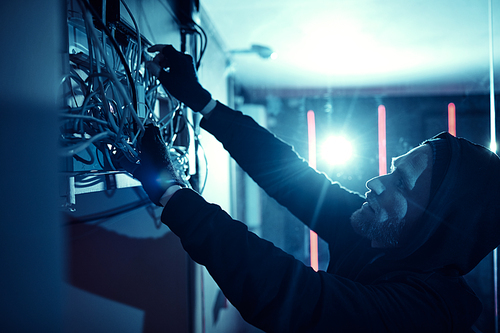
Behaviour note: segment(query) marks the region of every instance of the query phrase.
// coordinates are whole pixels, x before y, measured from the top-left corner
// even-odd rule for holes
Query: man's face
[[[432,171],[432,148],[428,145],[422,145],[397,158],[393,159],[390,174],[373,178],[367,182],[366,186],[369,190],[366,194],[366,203],[351,216],[351,224],[356,232],[372,241],[372,247],[394,247],[401,246],[400,241],[405,237],[404,232],[420,218],[425,210],[429,200]]]

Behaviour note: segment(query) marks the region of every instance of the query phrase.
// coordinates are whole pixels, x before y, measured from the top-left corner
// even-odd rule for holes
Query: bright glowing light
[[[331,165],[341,165],[345,163],[350,160],[353,154],[353,148],[350,142],[343,137],[333,136],[325,140],[322,146],[321,152],[322,158],[326,161]]]
[[[497,143],[495,142],[491,142],[490,145],[490,150],[496,153],[497,151]]]

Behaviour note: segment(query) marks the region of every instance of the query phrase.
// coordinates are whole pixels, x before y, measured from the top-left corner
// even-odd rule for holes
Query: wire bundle
[[[99,163],[102,170],[108,171],[117,170],[118,166],[114,165],[113,155],[120,153],[130,162],[138,164],[137,142],[143,132],[145,122],[150,121],[159,125],[166,142],[173,146],[178,130],[179,116],[182,112],[179,103],[169,96],[166,92],[161,90],[157,80],[145,70],[144,61],[150,60],[150,56],[144,51],[150,44],[140,35],[139,28],[128,7],[124,4],[134,23],[136,35],[128,35],[126,40],[116,41],[116,26],[110,24],[110,29],[86,0],[79,0],[81,13],[73,13],[69,18],[70,34],[84,36],[87,42],[76,43],[76,39],[69,57],[70,63],[69,73],[63,77],[62,84],[65,104],[61,117],[62,122],[61,131],[62,155],[74,158],[82,163],[90,165],[95,163],[94,156],[103,157]],[[168,98],[170,111],[161,120],[154,112],[158,94]],[[180,155],[181,148],[171,149],[183,164],[187,163],[187,157]],[[89,160],[79,155],[86,150]]]

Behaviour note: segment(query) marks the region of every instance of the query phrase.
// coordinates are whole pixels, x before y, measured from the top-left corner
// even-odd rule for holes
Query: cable
[[[84,101],[81,108],[70,108],[63,118],[75,118],[72,128],[83,138],[88,130],[94,135],[101,131],[112,132],[117,135],[111,135],[126,151],[131,151],[128,140],[124,140],[123,135],[129,135],[129,130],[124,127],[136,124],[140,131],[132,130],[130,144],[134,144],[143,127],[143,121],[139,118],[134,110],[130,110],[130,100],[115,72],[114,64],[108,58],[103,47],[95,33],[89,11],[93,9],[88,7],[86,2],[79,2],[84,16],[83,20],[86,26],[89,55],[88,65],[89,69],[88,75],[85,81],[77,75],[73,77],[83,88]],[[62,155],[68,155],[86,147],[96,140],[95,135],[92,140],[84,142],[63,151]],[[107,69],[107,73],[101,70],[100,60],[96,57],[94,62],[94,46],[98,49]],[[116,54],[120,56],[122,65],[126,72],[128,66],[115,41]],[[113,169],[109,150],[101,148],[108,165]],[[134,63],[140,63],[139,50],[135,50]],[[117,99],[108,99],[109,87]],[[132,81],[131,87],[132,92],[136,85]],[[113,36],[109,35],[109,41],[114,42]],[[74,95],[73,96],[75,105],[79,105]],[[134,50],[133,45],[129,46],[128,50]],[[134,72],[138,78],[139,69]],[[121,125],[118,127],[114,117]],[[74,134],[69,133],[72,138],[76,138]],[[149,104],[145,106],[149,112]],[[83,123],[84,119],[91,122]],[[76,111],[80,115],[73,115]],[[97,86],[92,82],[97,81]],[[99,134],[98,139],[103,136]]]
[[[200,195],[203,194],[205,188],[207,183],[208,177],[208,161],[205,150],[200,141],[198,135],[195,135],[195,141],[201,149],[202,150],[205,164],[205,176],[203,182],[203,184],[200,189]]]
[[[138,69],[140,65],[141,61],[142,48],[141,45],[141,36],[140,32],[139,27],[135,19],[128,6],[124,0],[121,0],[121,2],[128,13],[135,27],[137,34],[137,39],[138,47],[137,54],[136,75],[135,80],[133,81],[137,82]]]
[[[76,218],[68,214],[67,215],[67,220],[70,221],[66,224],[67,226],[72,225],[81,224],[98,221],[107,219],[126,213],[139,209],[145,206],[153,205],[149,198],[143,198],[135,202],[124,205],[108,211],[98,213]]]
[[[131,89],[133,93],[133,103],[132,110],[129,109],[132,103],[129,99],[127,94],[124,89],[123,86],[116,76],[115,71],[111,71],[111,67],[107,58],[106,53],[101,44],[99,43],[94,29],[91,29],[91,35],[94,39],[102,56],[108,68],[109,66],[111,79],[116,83],[115,86],[118,90],[120,94],[125,100],[125,110],[130,113],[135,120],[138,120],[138,117],[136,113],[137,103],[136,88],[131,76],[130,71],[126,63],[125,59],[122,59],[123,64],[124,68],[129,79],[131,84]],[[119,49],[118,50],[122,58],[124,56]],[[116,44],[116,40],[110,39],[112,41]],[[92,18],[87,17],[88,21]],[[89,16],[88,12],[85,13]],[[142,127],[141,130],[145,130]],[[78,1],[84,1],[80,0]]]
[[[200,195],[202,194],[206,186],[206,185],[208,178],[208,160],[206,154],[206,152],[203,146],[200,141],[198,133],[196,133],[196,129],[193,123],[190,122],[188,118],[184,116],[186,122],[192,129],[195,142],[196,146],[197,144],[201,149],[202,151],[205,164],[205,176],[203,181],[203,185],[200,187],[199,191]],[[197,149],[195,149],[195,150],[197,154]]]
[[[76,154],[73,155],[74,158],[78,161],[84,164],[88,165],[92,165],[94,162],[94,157],[90,149],[90,147],[87,147],[86,150],[91,159],[87,160],[86,160],[80,156]]]
[[[121,61],[124,67],[127,77],[129,81],[132,94],[133,105],[137,108],[137,94],[132,76],[130,70],[127,65],[126,61],[116,41],[111,34],[111,33],[107,27],[102,21],[98,19],[99,15],[95,10],[88,2],[87,0],[78,0],[81,8],[85,12],[90,11],[95,18],[96,18],[96,22],[100,23],[102,28],[108,37]],[[105,60],[106,57],[104,51],[102,54]],[[95,32],[91,28],[92,36]],[[90,17],[89,24],[93,23]],[[87,11],[86,10],[82,7],[86,7]]]
[[[72,156],[84,150],[92,144],[93,142],[104,139],[104,138],[109,137],[112,133],[108,131],[102,133],[100,133],[89,139],[83,142],[82,143],[61,151],[61,156]]]
[[[70,114],[61,114],[60,117],[65,118],[73,118],[84,119],[100,123],[106,125],[108,124],[108,122],[91,116],[80,115]],[[79,109],[81,109],[80,107]]]
[[[194,22],[196,32],[200,37],[201,44],[200,53],[198,60],[196,62],[196,69],[198,70],[201,65],[202,56],[203,57],[207,47],[208,41],[207,35],[206,34],[202,27],[195,23]]]
[[[63,122],[61,128],[61,155],[71,157],[82,164],[91,165],[96,161],[104,172],[110,172],[116,169],[113,163],[113,155],[119,150],[130,162],[137,163],[139,159],[139,153],[136,146],[144,130],[144,123],[151,121],[158,126],[176,164],[177,169],[189,178],[189,166],[188,151],[191,136],[183,137],[187,127],[186,114],[182,110],[182,104],[177,101],[166,91],[159,92],[160,85],[157,79],[141,67],[143,60],[150,56],[142,50],[149,42],[142,38],[139,25],[125,1],[121,0],[133,23],[134,29],[121,22],[108,26],[104,7],[101,17],[90,4],[88,0],[78,0],[82,17],[72,17],[68,21],[73,29],[74,44],[71,44],[70,71],[60,83],[66,88],[65,101],[66,105],[62,110],[60,117]],[[195,38],[192,47],[198,69],[207,45],[207,37],[202,28],[196,25],[190,32]],[[166,115],[161,118],[154,113],[159,93],[168,100]],[[85,150],[89,153],[90,159],[85,159],[77,154]],[[86,47],[79,39],[84,33],[87,43]],[[127,39],[120,39],[118,33],[126,35]],[[195,47],[196,42],[200,45],[199,49]],[[92,145],[96,147],[93,153]]]

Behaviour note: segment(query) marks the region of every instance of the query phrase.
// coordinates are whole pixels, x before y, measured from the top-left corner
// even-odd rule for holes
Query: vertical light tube
[[[495,332],[498,333],[499,331],[498,309],[498,268],[497,270],[498,264],[498,248],[495,248],[492,253],[493,257],[493,270],[494,298],[494,304],[495,326]]]
[[[315,120],[315,116],[314,111],[310,110],[307,113],[308,137],[309,163],[312,168],[316,168],[316,141]],[[319,268],[318,249],[318,236],[314,231],[310,230],[310,264],[312,268],[317,272]]]
[[[488,0],[489,8],[489,68],[490,90],[490,132],[491,138],[490,145],[490,149],[496,153],[497,148],[496,139],[496,127],[495,122],[496,118],[495,107],[495,98],[494,75],[494,58],[493,35],[493,19],[492,4],[492,0]]]
[[[489,20],[489,62],[490,96],[490,149],[495,153],[497,149],[496,138],[496,127],[495,122],[496,118],[495,109],[495,100],[494,77],[494,65],[493,32],[493,21],[492,0],[488,0]],[[494,298],[495,328],[495,332],[499,332],[498,307],[498,248],[493,250],[493,268]]]
[[[379,157],[379,175],[387,174],[387,163],[386,140],[386,109],[384,105],[379,105],[378,110],[378,135]]]
[[[454,136],[456,136],[456,108],[454,103],[449,103],[448,106],[448,132]]]

